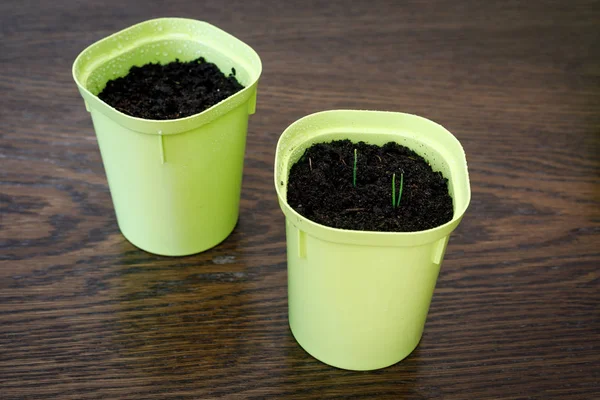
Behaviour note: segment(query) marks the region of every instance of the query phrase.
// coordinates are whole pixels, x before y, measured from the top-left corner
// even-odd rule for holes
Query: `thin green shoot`
[[[396,174],[394,173],[392,177],[392,207],[395,208],[396,206],[396,197],[395,180]]]
[[[398,195],[396,197],[396,176],[395,172],[392,176],[392,204],[393,208],[395,208],[399,207],[401,200],[403,189],[403,173],[401,174],[400,179],[400,186],[398,191]]]
[[[403,174],[402,172],[400,179],[400,185],[398,193],[396,207],[399,207],[401,201],[403,189]]]
[[[353,175],[353,186],[356,187],[357,166],[357,149],[354,149],[354,156]]]

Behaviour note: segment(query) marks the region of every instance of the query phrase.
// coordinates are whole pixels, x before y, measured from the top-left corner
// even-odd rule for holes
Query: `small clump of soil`
[[[434,228],[451,220],[453,216],[453,203],[448,191],[447,179],[439,172],[434,172],[427,161],[410,149],[391,141],[382,146],[371,145],[363,142],[353,143],[349,140],[339,140],[328,143],[313,144],[292,167],[290,171],[287,192],[287,203],[299,213],[312,221],[335,228],[368,231],[412,232]],[[392,177],[395,172],[397,202],[401,179],[403,175],[402,193],[398,207],[392,206]],[[354,149],[357,153],[356,186],[353,185]]]
[[[134,65],[126,76],[109,81],[98,97],[111,106],[128,115],[145,119],[164,120],[182,118],[199,113],[245,88],[236,80],[234,68],[229,76],[225,76],[214,63],[210,63],[201,57],[192,61],[186,62],[175,61],[164,65],[157,63],[151,63],[138,67]]]

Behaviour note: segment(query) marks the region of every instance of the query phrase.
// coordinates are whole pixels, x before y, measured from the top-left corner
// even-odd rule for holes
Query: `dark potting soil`
[[[177,119],[197,114],[245,88],[236,80],[234,68],[229,76],[225,76],[215,64],[208,62],[202,57],[189,62],[176,61],[163,65],[156,63],[151,63],[138,67],[134,65],[126,76],[109,81],[98,97],[113,107],[126,114],[136,117],[157,120]]]
[[[428,162],[408,148],[393,142],[380,146],[370,145],[363,142],[353,143],[349,140],[313,144],[292,167],[290,172],[287,193],[288,204],[303,216],[317,223],[336,228],[370,231],[386,231],[403,232],[425,230],[444,224],[453,218],[453,203],[448,191],[447,179],[439,172],[434,172]],[[400,184],[403,180],[400,202],[397,207],[392,205],[392,182],[394,172],[396,189],[395,197],[398,203]],[[353,186],[354,154],[356,148],[356,187]]]

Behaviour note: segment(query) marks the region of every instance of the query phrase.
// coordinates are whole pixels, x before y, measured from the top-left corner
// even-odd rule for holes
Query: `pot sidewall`
[[[90,46],[79,55],[73,66],[74,78],[92,118],[120,230],[129,241],[143,250],[162,255],[179,256],[197,253],[212,247],[224,240],[235,227],[238,217],[246,139],[249,115],[255,111],[256,90],[261,70],[260,60],[254,51],[239,40],[204,22],[177,18],[162,18],[141,23],[110,36]],[[96,96],[99,88],[115,75],[124,75],[132,65],[141,65],[151,62],[168,62],[175,53],[183,60],[198,56],[199,49],[206,49],[219,61],[218,66],[223,72],[233,67],[244,79],[245,89],[201,113],[182,119],[162,121],[148,120],[128,116],[109,106]],[[155,45],[159,56],[154,57],[150,51]],[[220,39],[218,46],[215,37]]]
[[[382,136],[377,128],[369,131],[366,127],[372,127],[371,121],[389,118],[386,124],[399,124],[417,117],[405,114],[364,111],[340,110],[313,114],[290,126],[282,136],[277,147],[275,179],[280,205],[286,216],[289,318],[291,330],[298,343],[312,356],[332,366],[353,370],[369,370],[387,367],[405,358],[416,348],[421,337],[450,233],[459,224],[470,199],[470,189],[464,152],[459,145],[457,154],[445,160],[436,160],[454,173],[454,191],[462,204],[455,204],[455,216],[451,222],[428,231],[406,233],[349,231],[325,227],[308,220],[291,209],[285,198],[289,168],[311,144],[323,140],[347,138],[357,141],[357,135],[347,132],[367,130],[366,141],[381,144],[392,139],[402,144],[407,134],[400,125],[396,134],[393,129]],[[440,157],[444,154],[430,145],[420,149],[420,154],[429,152],[430,156]],[[442,128],[434,124],[431,129]],[[449,150],[444,142],[445,153]]]

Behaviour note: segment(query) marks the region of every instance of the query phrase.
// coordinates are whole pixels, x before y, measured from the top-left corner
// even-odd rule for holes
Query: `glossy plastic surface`
[[[470,202],[470,187],[465,154],[458,140],[443,127],[429,120],[409,114],[369,111],[336,110],[312,114],[297,121],[285,130],[277,145],[275,167],[275,183],[280,205],[286,217],[289,313],[290,327],[298,343],[315,358],[336,367],[353,370],[370,370],[386,367],[400,361],[412,352],[421,338],[440,267],[450,234],[460,222]],[[290,166],[314,143],[346,138],[381,145],[392,140],[411,148],[428,160],[434,169],[441,171],[449,180],[449,189],[454,202],[454,218],[447,223],[431,230],[407,233],[371,232],[334,229],[315,223],[301,216],[286,203],[286,191]]]

